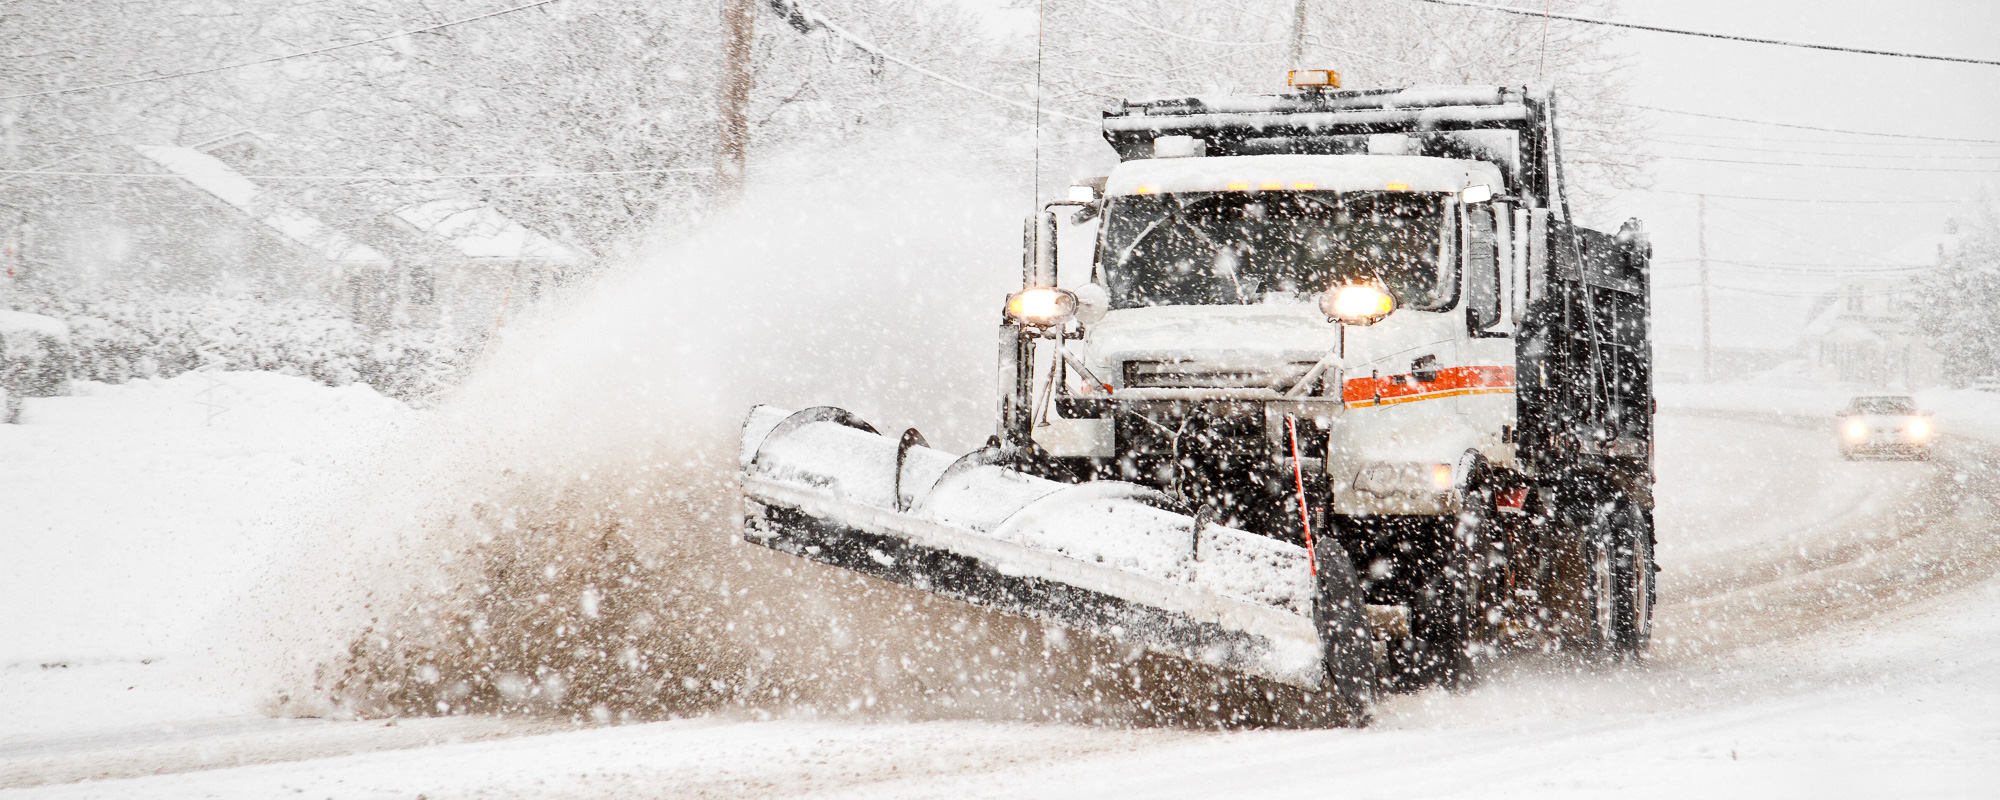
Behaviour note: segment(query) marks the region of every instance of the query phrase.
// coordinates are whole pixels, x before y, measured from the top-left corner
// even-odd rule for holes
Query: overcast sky
[[[1698,340],[1699,318],[1695,288],[1696,198],[1684,192],[1836,200],[1931,200],[2000,197],[2000,145],[1956,145],[1818,132],[1640,111],[1653,127],[1651,190],[1626,193],[1606,212],[1643,218],[1656,240],[1656,333],[1664,344],[1692,344]],[[1619,46],[1633,57],[1630,101],[1645,106],[1810,126],[2000,141],[2000,68],[1841,53],[1628,31]],[[1946,217],[1968,213],[1963,206],[1913,204],[1795,203],[1711,198],[1706,236],[1716,285],[1793,293],[1840,284],[1840,277],[1776,272],[1771,264],[1752,271],[1720,260],[1871,266],[1930,247],[1924,240],[1943,232]],[[1775,39],[2000,60],[2000,1],[1974,0],[1624,0],[1615,16],[1628,21]],[[1806,298],[1718,289],[1714,309],[1717,345],[1788,346],[1805,323]],[[1031,36],[1032,12],[1004,10],[1010,0],[957,0],[982,11],[1001,29]],[[1805,167],[1689,161],[1687,157],[1896,168]]]

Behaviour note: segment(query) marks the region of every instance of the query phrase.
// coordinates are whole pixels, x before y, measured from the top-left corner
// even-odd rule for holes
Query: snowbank
[[[412,411],[362,385],[331,388],[304,378],[267,373],[217,372],[112,385],[78,380],[72,396],[27,399],[22,424],[0,426],[0,609],[0,737],[251,712],[262,698],[262,681],[238,671],[236,632],[246,623],[252,587],[291,559],[301,533],[287,522],[327,486],[342,480],[356,458],[411,419]]]
[[[360,385],[332,388],[274,373],[201,373],[115,385],[78,381],[73,396],[28,399],[20,426],[0,426],[0,510],[8,535],[0,538],[0,587],[9,613],[0,616],[0,666],[25,662],[151,658],[187,643],[204,621],[196,609],[215,607],[271,554],[257,552],[284,532],[277,514],[298,496],[339,475],[341,452],[368,445],[409,414],[407,408]]]
[[[0,334],[11,332],[28,332],[44,336],[57,341],[67,341],[69,334],[69,327],[59,319],[42,315],[10,310],[0,309]]]
[[[479,344],[449,330],[408,327],[371,332],[351,320],[345,311],[325,303],[297,299],[283,300],[240,295],[164,294],[149,288],[99,287],[55,295],[23,294],[14,300],[37,313],[67,321],[74,378],[117,383],[133,378],[172,377],[195,369],[278,372],[309,377],[335,387],[360,381],[399,399],[421,404],[435,399],[450,386]]]

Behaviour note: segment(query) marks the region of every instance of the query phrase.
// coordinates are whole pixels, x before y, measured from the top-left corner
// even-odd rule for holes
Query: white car
[[[1836,431],[1843,456],[1850,460],[1865,458],[1901,458],[1923,460],[1929,459],[1936,432],[1928,412],[1920,411],[1910,396],[1881,395],[1856,397],[1839,413]]]

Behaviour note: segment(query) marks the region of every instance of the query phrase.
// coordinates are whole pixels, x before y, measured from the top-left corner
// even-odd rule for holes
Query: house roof
[[[135,150],[146,158],[267,226],[283,237],[339,264],[358,266],[388,266],[391,260],[376,249],[356,241],[300,209],[269,196],[252,181],[214,157],[190,148],[167,146],[135,146]]]
[[[460,195],[438,194],[430,198],[398,207],[392,213],[398,218],[416,228],[441,240],[467,258],[487,260],[533,260],[564,264],[579,264],[583,259],[576,251],[527,228],[477,199]]]

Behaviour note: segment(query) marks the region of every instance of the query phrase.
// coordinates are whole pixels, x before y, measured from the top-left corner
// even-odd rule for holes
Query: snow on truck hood
[[[1122,162],[1109,175],[1104,194],[1115,197],[1140,194],[1268,189],[1338,191],[1378,191],[1392,189],[1415,192],[1456,192],[1473,185],[1485,184],[1500,192],[1504,186],[1499,168],[1485,162],[1420,156],[1360,155],[1283,155],[1267,155],[1144,159]]]
[[[1279,361],[1317,361],[1336,345],[1338,331],[1313,304],[1165,306],[1113,310],[1087,331],[1086,349],[1090,361],[1107,365],[1131,359],[1190,360],[1222,366],[1254,366]]]

